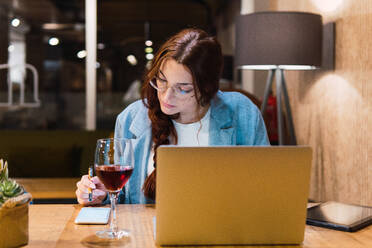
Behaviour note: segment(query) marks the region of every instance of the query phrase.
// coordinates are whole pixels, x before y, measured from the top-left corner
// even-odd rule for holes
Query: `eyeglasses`
[[[192,87],[190,90],[190,86],[186,86],[182,84],[177,84],[173,86],[169,87],[167,81],[162,79],[158,77],[156,77],[148,83],[155,89],[160,92],[164,92],[167,91],[168,88],[171,88],[175,96],[176,97],[180,99],[184,99],[190,96],[194,90]]]

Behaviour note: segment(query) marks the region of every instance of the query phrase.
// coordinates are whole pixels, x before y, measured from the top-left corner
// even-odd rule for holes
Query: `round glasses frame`
[[[167,91],[168,88],[171,88],[175,96],[180,99],[184,99],[190,96],[193,90],[189,91],[186,91],[179,88],[175,88],[178,86],[173,86],[169,87],[167,83],[162,83],[165,85],[158,87],[156,81],[159,80],[155,78],[149,81],[149,82],[152,87],[158,91],[163,93],[163,92]]]

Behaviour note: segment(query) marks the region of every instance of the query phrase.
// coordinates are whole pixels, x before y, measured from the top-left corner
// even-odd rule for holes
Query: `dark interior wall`
[[[42,89],[43,87],[44,77],[43,68],[43,62],[45,58],[45,49],[43,41],[43,36],[41,32],[28,32],[26,35],[26,63],[30,64],[36,67],[37,71],[38,71],[39,81],[39,88]],[[26,85],[31,85],[32,80],[33,80],[30,74],[27,77]]]
[[[0,8],[0,59],[0,64],[6,64],[8,60],[8,47],[9,43],[8,26],[9,21],[8,20],[7,12],[3,9]],[[7,70],[0,70],[0,90],[6,90],[7,88],[6,80]],[[0,99],[0,101],[5,101],[2,99]]]
[[[227,61],[233,60],[228,66],[230,66],[232,73],[232,79],[228,78],[227,79],[231,80],[236,87],[240,87],[241,82],[240,81],[241,79],[238,74],[242,72],[239,70],[235,70],[233,59],[235,52],[235,19],[240,15],[241,11],[241,1],[235,0],[231,1],[228,1],[226,5],[216,18],[215,21],[217,29],[217,37],[222,46],[222,50],[224,55],[233,56],[227,59]],[[255,90],[256,88],[258,92],[253,92],[259,99],[263,93],[264,87],[266,82],[267,72],[265,71],[254,71]],[[254,0],[254,11],[264,11],[269,9],[269,1],[263,0]]]
[[[222,75],[222,79],[220,85],[221,89],[231,88],[237,79],[234,72],[234,66],[235,40],[235,19],[240,13],[240,1],[236,0],[231,1],[227,1],[226,4],[217,15],[214,21],[216,26],[217,34],[217,38],[220,43],[222,48],[222,52],[224,56],[224,67]]]
[[[221,44],[223,55],[234,55],[235,51],[234,52],[235,46],[235,19],[240,13],[240,1],[234,0],[227,2],[225,8],[217,15],[215,19],[215,23],[217,31],[217,38]]]

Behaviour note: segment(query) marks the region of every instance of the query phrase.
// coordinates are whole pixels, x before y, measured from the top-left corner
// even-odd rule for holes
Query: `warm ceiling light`
[[[137,61],[136,57],[133,55],[128,55],[126,58],[129,63],[134,66],[137,65],[138,62]]]
[[[105,48],[105,44],[101,43],[99,43],[98,42],[97,47],[99,50],[103,50]]]
[[[59,30],[64,29],[71,28],[71,25],[69,24],[52,23],[45,23],[42,25],[42,29],[47,30]]]
[[[148,60],[152,60],[154,57],[155,56],[151,53],[147,53],[149,54],[146,54],[146,59]]]
[[[82,50],[77,53],[77,57],[81,59],[85,58],[87,54],[86,50]]]
[[[20,24],[20,20],[18,18],[14,18],[11,22],[11,25],[14,27],[18,27]]]
[[[152,46],[153,42],[150,40],[146,40],[145,43],[146,46]]]
[[[55,46],[59,44],[59,39],[55,37],[51,37],[53,38],[50,38],[48,42],[50,44],[48,45]]]
[[[14,50],[14,45],[9,45],[8,48],[8,52],[13,52]]]
[[[146,53],[152,53],[153,52],[153,48],[151,47],[146,47],[145,50]]]
[[[72,29],[76,31],[82,31],[84,28],[84,24],[80,23],[45,23],[43,24],[42,25],[42,29],[47,30],[68,30],[66,29],[70,30]]]

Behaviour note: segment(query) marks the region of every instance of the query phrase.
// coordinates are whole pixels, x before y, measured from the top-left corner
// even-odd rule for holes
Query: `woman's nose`
[[[164,93],[163,92],[164,96],[163,94],[165,100],[173,99],[174,97],[174,89],[173,91],[172,87],[168,87]]]

